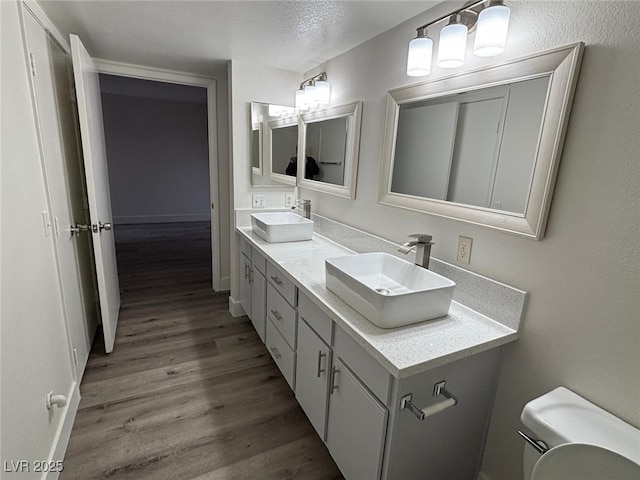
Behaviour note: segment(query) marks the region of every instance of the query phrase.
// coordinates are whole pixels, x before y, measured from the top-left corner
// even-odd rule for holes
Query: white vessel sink
[[[292,212],[266,212],[251,214],[252,230],[266,241],[272,243],[299,241],[312,239],[314,222]]]
[[[394,328],[446,316],[450,306],[455,286],[454,282],[435,273],[392,255],[384,253],[367,253],[325,259],[326,287],[370,321],[381,328]]]

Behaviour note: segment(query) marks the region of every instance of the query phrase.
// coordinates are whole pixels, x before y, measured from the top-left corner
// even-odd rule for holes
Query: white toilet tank
[[[629,464],[640,472],[640,431],[564,387],[560,387],[526,404],[521,415],[521,421],[528,429],[532,438],[544,442],[549,449],[566,444],[587,444],[586,448],[590,446],[601,447],[617,454],[624,463],[629,459]],[[525,442],[524,461],[524,479],[530,480],[535,465],[542,456],[533,447]]]

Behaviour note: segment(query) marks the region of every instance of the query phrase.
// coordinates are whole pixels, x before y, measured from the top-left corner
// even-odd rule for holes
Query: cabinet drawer
[[[248,241],[243,237],[241,235],[240,240],[240,247],[241,251],[245,256],[251,260],[252,250],[252,248]]]
[[[265,257],[256,249],[252,248],[251,258],[253,266],[257,268],[263,275],[266,275],[266,269],[267,261]]]
[[[278,292],[284,297],[291,306],[295,306],[296,288],[294,284],[287,278],[275,267],[271,263],[267,263],[267,279],[269,283],[273,285]]]
[[[267,316],[270,317],[276,327],[292,348],[296,347],[296,311],[278,292],[272,284],[268,282],[267,291]]]
[[[341,358],[366,385],[384,404],[388,404],[391,385],[391,374],[370,354],[352,338],[340,328],[336,326],[334,334],[334,356]]]
[[[269,318],[268,318],[266,332],[266,345],[270,353],[292,390],[295,390],[296,353],[287,343]]]
[[[311,300],[305,295],[301,293],[298,299],[298,308],[299,316],[304,319],[307,323],[328,345],[332,345],[333,341],[333,321]]]

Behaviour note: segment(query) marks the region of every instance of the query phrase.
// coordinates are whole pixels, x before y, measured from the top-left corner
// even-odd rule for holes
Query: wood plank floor
[[[80,389],[82,397],[64,463],[61,479],[229,479],[246,480],[325,479],[330,480],[343,478],[247,318],[233,319],[228,312],[228,294],[211,292],[211,264],[209,223],[178,224],[117,226],[115,230],[122,304],[114,352],[106,356],[100,330],[93,346]]]

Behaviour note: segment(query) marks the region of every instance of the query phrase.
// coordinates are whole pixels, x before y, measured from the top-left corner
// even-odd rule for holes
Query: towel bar
[[[407,408],[413,414],[422,421],[428,417],[436,414],[450,407],[458,404],[457,398],[445,388],[446,381],[442,381],[434,384],[434,389],[433,396],[437,397],[442,395],[446,399],[437,403],[421,409],[417,407],[412,401],[412,394],[407,394],[401,398],[400,410]]]

